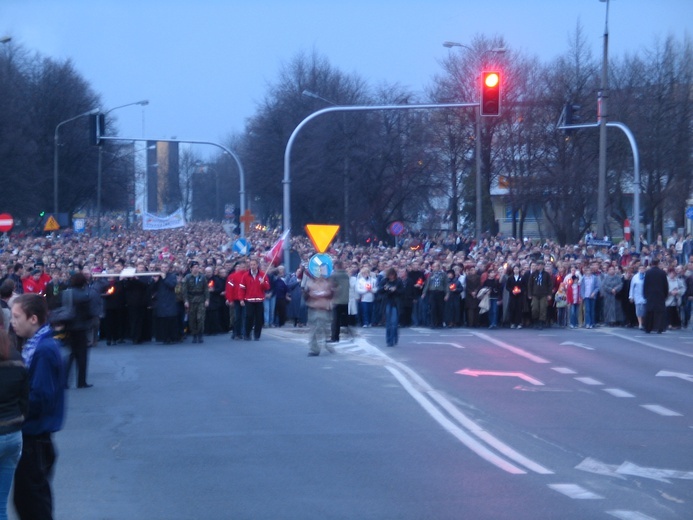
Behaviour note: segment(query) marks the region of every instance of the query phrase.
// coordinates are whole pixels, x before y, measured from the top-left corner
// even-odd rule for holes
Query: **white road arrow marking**
[[[625,462],[617,469],[617,473],[621,474],[644,477],[664,482],[668,482],[668,479],[676,479],[693,480],[693,472],[667,469],[655,468],[641,467],[629,462]]]
[[[460,349],[464,349],[465,347],[459,344],[450,342],[413,342],[417,344],[439,345],[450,345],[456,348]]]
[[[617,473],[618,465],[610,465],[595,459],[588,457],[575,467],[576,469],[605,476],[614,477],[621,479],[625,479],[625,477]]]
[[[534,385],[542,386],[545,384],[540,381],[526,374],[519,372],[512,372],[490,371],[465,369],[455,372],[458,374],[464,375],[468,375],[473,377],[484,376],[518,377],[519,378],[525,380],[525,381]]]
[[[659,468],[642,467],[627,461],[619,465],[611,465],[592,458],[586,458],[574,468],[576,469],[588,472],[621,479],[625,478],[624,475],[642,477],[669,483],[669,479],[674,479],[693,480],[693,472]]]
[[[573,499],[586,499],[590,500],[599,499],[603,499],[604,497],[590,491],[576,484],[564,483],[566,484],[550,484],[548,487],[565,495]]]
[[[559,345],[570,345],[589,350],[593,350],[595,349],[584,344],[576,342],[568,341],[569,342],[564,342]]]
[[[662,370],[656,374],[656,376],[661,377],[676,377],[682,379],[683,379],[689,382],[693,382],[693,375],[689,374],[675,372],[667,371]]]

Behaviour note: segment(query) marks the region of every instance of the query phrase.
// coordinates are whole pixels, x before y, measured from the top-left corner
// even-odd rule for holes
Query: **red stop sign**
[[[4,214],[0,214],[0,232],[7,232],[11,230],[14,224],[14,221],[11,215],[7,213],[2,213]]]

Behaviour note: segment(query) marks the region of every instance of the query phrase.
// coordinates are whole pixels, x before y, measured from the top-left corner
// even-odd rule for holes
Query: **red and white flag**
[[[284,244],[289,235],[289,231],[287,230],[282,233],[282,234],[275,244],[274,244],[270,250],[265,253],[264,260],[269,264],[275,266],[280,265],[282,258],[282,252],[284,248]]]

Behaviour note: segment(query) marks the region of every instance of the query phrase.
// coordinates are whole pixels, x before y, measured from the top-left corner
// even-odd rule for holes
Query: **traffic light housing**
[[[578,112],[582,106],[569,102],[565,104],[564,113],[564,124],[567,126],[579,124],[581,120],[580,116]],[[566,128],[566,134],[571,134],[574,129]]]
[[[89,128],[90,144],[100,146],[102,143],[101,137],[104,135],[105,129],[105,116],[102,112],[97,114],[91,114],[89,117],[89,121],[90,125]]]
[[[500,116],[501,86],[501,74],[497,71],[483,71],[481,77],[481,89],[480,112],[481,116]]]

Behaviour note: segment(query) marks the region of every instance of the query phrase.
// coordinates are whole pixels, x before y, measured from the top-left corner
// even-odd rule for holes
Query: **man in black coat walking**
[[[650,267],[645,273],[643,284],[643,295],[646,300],[645,332],[649,333],[655,328],[659,334],[663,332],[666,326],[665,318],[666,314],[665,302],[669,291],[666,272],[659,268],[659,259],[653,259]]]

